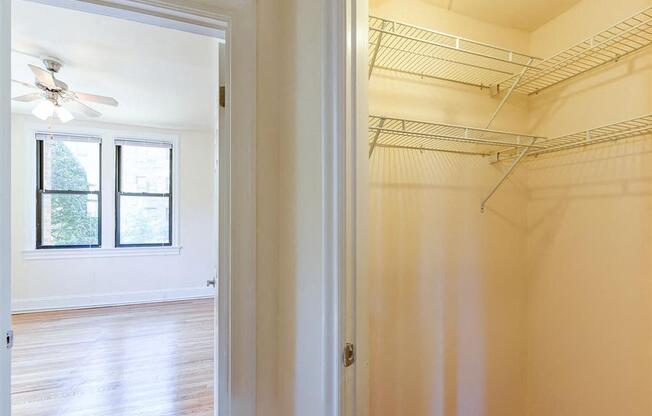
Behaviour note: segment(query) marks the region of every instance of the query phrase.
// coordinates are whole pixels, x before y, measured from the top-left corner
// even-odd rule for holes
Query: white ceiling
[[[94,104],[90,106],[103,113],[101,121],[125,124],[179,129],[214,130],[217,109],[218,83],[218,40],[204,36],[108,17],[39,4],[22,0],[15,0],[13,9],[12,78],[31,83],[35,79],[26,64],[42,65],[39,57],[50,55],[63,60],[65,64],[57,77],[68,84],[71,90],[115,97],[120,104],[117,108]],[[30,113],[35,104],[12,102],[12,112]],[[24,87],[12,84],[13,96],[29,92]]]
[[[547,22],[560,15],[579,2],[581,0],[425,0],[426,2],[445,9],[483,21],[506,27],[527,31],[533,31]],[[379,5],[388,0],[370,0],[372,4]]]

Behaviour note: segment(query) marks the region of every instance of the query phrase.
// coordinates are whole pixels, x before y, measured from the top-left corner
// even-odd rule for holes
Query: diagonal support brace
[[[481,212],[484,213],[486,204],[502,185],[525,156],[529,152],[529,148],[525,148],[513,162],[494,187],[485,198],[481,201]],[[504,106],[507,101],[513,93],[516,88],[527,71],[530,64],[531,64],[534,59],[530,58],[527,64],[513,83],[508,91],[505,95],[492,115],[486,126],[487,130],[491,125]],[[537,139],[535,137],[530,144],[534,145]]]
[[[371,158],[372,155],[377,143],[382,130],[384,125],[385,120],[386,119],[382,118],[379,123],[379,127],[376,131],[376,132],[369,149],[369,156],[367,157]]]
[[[486,204],[502,185],[530,150],[529,148],[524,148],[521,152],[517,158],[515,159],[507,170],[499,180],[498,182],[485,198],[481,201],[481,212],[484,213],[485,211]],[[534,145],[537,139],[535,138],[530,144]]]
[[[382,23],[381,30],[378,36],[377,43],[375,46],[372,56],[368,71],[368,79],[370,79],[372,75],[375,65],[377,58],[378,53],[381,45],[383,35],[385,27],[385,22]]]
[[[497,116],[518,85],[532,63],[534,58],[529,58],[528,62],[523,68],[520,74],[512,84],[510,88],[503,98],[494,112],[486,125],[485,129],[488,129],[494,121]]]

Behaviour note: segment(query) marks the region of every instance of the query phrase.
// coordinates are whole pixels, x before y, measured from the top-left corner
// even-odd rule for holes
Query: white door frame
[[[226,108],[220,123],[219,164],[220,197],[219,202],[219,259],[218,302],[219,307],[217,335],[218,339],[218,352],[216,356],[215,387],[216,416],[243,416],[255,416],[256,381],[255,344],[255,304],[249,301],[255,294],[255,270],[250,261],[252,251],[255,259],[255,209],[242,207],[255,207],[255,196],[250,190],[255,189],[255,130],[250,129],[255,122],[255,75],[246,70],[255,59],[255,34],[248,33],[255,26],[255,13],[248,14],[241,9],[219,13],[179,6],[157,0],[32,0],[44,3],[211,35],[221,32],[226,42],[225,74],[221,74],[222,84],[226,86]],[[3,336],[10,328],[11,269],[10,264],[10,185],[11,114],[10,110],[11,78],[11,0],[0,0],[0,331]],[[10,352],[0,344],[0,415],[10,415]],[[233,42],[246,46],[233,53]],[[238,323],[239,331],[231,331],[234,320]],[[234,210],[239,213],[235,219],[231,214]],[[241,97],[235,102],[233,96]]]
[[[324,284],[323,290],[325,313],[322,330],[324,335],[324,406],[323,416],[344,416],[344,397],[347,393],[346,380],[350,371],[345,371],[342,364],[341,353],[345,343],[348,342],[344,328],[346,305],[342,300],[346,297],[345,286],[345,272],[346,268],[345,253],[345,191],[344,169],[346,130],[346,61],[346,6],[345,2],[322,0],[322,35],[323,39],[321,89],[332,93],[322,95],[323,128],[322,132],[323,162],[322,180],[324,192],[323,205],[323,246],[324,268],[323,272]]]
[[[326,353],[325,414],[329,416],[366,416],[368,412],[368,327],[366,311],[367,229],[367,191],[368,186],[367,129],[368,110],[367,93],[367,59],[368,0],[323,0],[323,36],[324,42],[322,81],[324,128],[322,133],[324,153],[324,220],[325,296],[326,314],[325,325]],[[343,367],[342,352],[346,343],[355,344],[356,364],[348,368]]]
[[[368,293],[368,237],[369,233],[368,214],[369,165],[368,150],[368,25],[368,0],[351,0],[350,32],[351,44],[350,52],[351,68],[351,81],[348,86],[352,101],[348,115],[351,121],[350,147],[352,154],[349,168],[353,173],[346,193],[352,201],[350,209],[354,218],[350,226],[353,237],[352,249],[355,260],[354,271],[348,279],[352,290],[348,320],[357,351],[357,362],[354,379],[351,385],[353,399],[349,401],[351,410],[347,416],[367,416],[369,400],[369,308],[367,299]]]

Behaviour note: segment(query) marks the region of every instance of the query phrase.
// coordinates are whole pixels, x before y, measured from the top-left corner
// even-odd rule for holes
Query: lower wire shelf
[[[513,149],[544,150],[542,146],[533,143],[545,139],[532,135],[447,124],[426,122],[379,116],[369,116],[369,158],[373,154],[374,148],[392,148],[444,152],[469,155],[489,156],[500,152],[500,150]]]
[[[535,135],[484,129],[457,125],[419,121],[373,115],[369,117],[369,156],[371,157],[375,148],[391,148],[454,153],[468,155],[491,156],[494,161],[513,160],[525,150],[527,158],[615,141],[652,134],[652,114],[639,117],[578,132],[550,138]]]
[[[368,129],[369,151],[370,159],[375,148],[408,149],[491,157],[491,162],[512,161],[495,185],[481,202],[480,207],[483,213],[488,202],[510,175],[520,162],[542,155],[648,135],[652,135],[652,114],[643,116],[571,134],[550,138],[532,135],[447,124],[426,122],[378,116],[370,116]]]
[[[537,143],[542,148],[536,149],[528,150],[527,154],[528,158],[579,148],[610,142],[652,134],[652,114],[647,115],[582,131],[574,133],[541,140]],[[498,152],[497,160],[509,160],[515,158],[518,150],[513,148],[503,152]]]

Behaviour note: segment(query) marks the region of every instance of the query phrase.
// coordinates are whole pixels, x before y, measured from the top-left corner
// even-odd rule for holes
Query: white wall
[[[280,59],[278,38],[280,34],[280,10],[276,1],[258,2],[257,41],[257,144],[256,198],[259,208],[256,212],[257,228],[257,328],[258,332],[257,371],[257,407],[259,416],[275,416],[279,402],[278,391],[279,327],[278,305],[279,271],[279,179],[280,165],[279,136],[281,107],[277,104],[280,92]]]
[[[539,158],[527,164],[529,197],[527,209],[528,221],[528,307],[527,414],[531,416],[610,415],[644,416],[652,414],[652,213],[652,156],[649,136]],[[652,113],[652,50],[642,52],[533,97],[531,102],[530,125],[542,134],[557,135],[575,132]],[[575,43],[651,5],[647,0],[585,0],[531,34],[532,54],[546,55]]]
[[[206,296],[212,294],[212,289],[206,288],[206,280],[213,277],[216,261],[216,236],[212,234],[215,218],[214,172],[214,139],[212,133],[195,131],[174,131],[90,122],[72,122],[62,127],[69,132],[77,128],[81,131],[93,130],[139,136],[178,136],[178,195],[178,228],[173,231],[178,234],[173,243],[182,247],[179,254],[161,256],[155,255],[61,259],[31,258],[41,253],[25,253],[34,249],[34,164],[35,141],[31,137],[35,120],[32,116],[14,115],[12,121],[12,212],[13,310],[43,309]],[[112,167],[112,153],[105,143],[103,150],[103,247],[112,247],[114,205]],[[47,255],[57,254],[52,250],[47,250]]]
[[[322,234],[322,137],[321,96],[324,92],[320,88],[322,53],[321,40],[322,3],[318,0],[280,0],[280,9],[280,73],[279,178],[279,332],[278,360],[279,370],[279,415],[319,416],[324,414],[324,365],[322,361],[325,339],[323,335],[324,303]]]
[[[370,416],[410,415],[429,416],[523,416],[525,407],[525,282],[523,278],[526,241],[526,178],[518,171],[489,202],[486,213],[480,214],[480,202],[499,178],[505,167],[492,165],[486,158],[439,153],[376,148],[370,162],[370,255],[368,300],[370,309]],[[498,104],[500,97],[491,97],[486,91],[445,82],[420,80],[376,70],[369,83],[369,114],[484,127]],[[528,48],[528,33],[488,24],[432,6],[431,1],[411,0],[407,1],[381,1],[369,11],[373,15],[395,19],[526,52]],[[527,100],[516,96],[504,109],[492,127],[514,131],[527,131]]]

